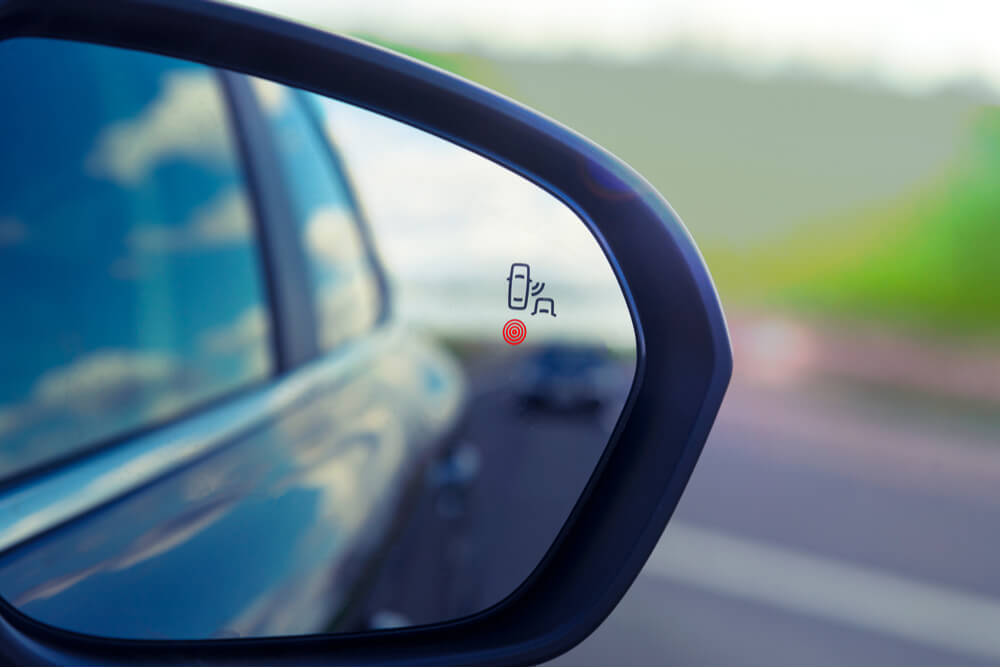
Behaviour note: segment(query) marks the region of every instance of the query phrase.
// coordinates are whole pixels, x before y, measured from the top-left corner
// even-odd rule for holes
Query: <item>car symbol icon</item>
[[[530,266],[525,263],[512,263],[509,275],[507,278],[508,286],[508,305],[510,309],[518,310],[522,310],[526,308],[528,303],[528,294],[531,281],[530,278]]]

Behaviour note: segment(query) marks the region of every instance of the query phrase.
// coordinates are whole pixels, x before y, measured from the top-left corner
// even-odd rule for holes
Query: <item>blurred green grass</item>
[[[776,304],[810,311],[894,322],[921,329],[970,334],[1000,334],[1000,140],[1000,109],[983,107],[969,126],[966,144],[956,160],[945,167],[936,179],[885,203],[851,215],[837,217],[827,224],[830,230],[821,246],[807,227],[770,252],[747,257],[744,275],[760,277],[763,281],[749,287],[748,299],[766,296]],[[721,259],[716,263],[723,274],[731,269],[733,258]]]
[[[861,82],[828,81],[807,72],[777,72],[757,77],[678,57],[643,63],[618,64],[580,59],[532,60],[434,52],[381,41],[385,46],[484,84],[546,113],[609,148],[640,171],[669,199],[699,243],[727,309],[778,309],[821,317],[864,320],[945,335],[1000,337],[1000,109],[959,88],[914,97]]]

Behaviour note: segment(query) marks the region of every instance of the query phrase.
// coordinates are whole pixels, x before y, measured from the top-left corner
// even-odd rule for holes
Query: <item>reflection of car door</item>
[[[276,633],[351,624],[351,609],[368,563],[384,544],[426,460],[450,429],[460,401],[460,376],[446,354],[417,338],[407,336],[384,315],[386,294],[345,183],[331,164],[287,170],[328,150],[300,124],[295,100],[288,123],[267,121],[239,83],[210,69],[155,56],[67,42],[41,50],[13,41],[3,47],[23,50],[0,79],[23,93],[0,112],[5,149],[11,157],[3,172],[0,220],[24,234],[7,234],[0,274],[26,287],[0,295],[4,312],[25,314],[20,329],[2,335],[13,366],[0,382],[0,475],[11,481],[0,493],[0,508],[17,503],[19,521],[0,520],[0,593],[27,613],[75,631],[124,637],[173,638]],[[50,86],[53,75],[79,82],[73,89]],[[285,167],[265,169],[259,161],[267,151]],[[276,239],[276,218],[295,223]]]

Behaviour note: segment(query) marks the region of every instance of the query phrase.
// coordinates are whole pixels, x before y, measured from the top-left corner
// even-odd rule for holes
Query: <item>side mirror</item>
[[[552,657],[579,642],[608,615],[637,575],[672,514],[714,421],[731,375],[732,359],[721,307],[699,252],[667,202],[625,164],[572,131],[488,90],[392,52],[241,9],[192,0],[0,2],[0,87],[17,93],[0,110],[6,168],[0,167],[0,308],[24,316],[2,340],[5,372],[0,389],[0,656],[18,663],[533,663]]]

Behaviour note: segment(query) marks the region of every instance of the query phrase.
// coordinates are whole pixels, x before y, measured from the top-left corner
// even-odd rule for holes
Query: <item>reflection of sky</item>
[[[326,350],[332,349],[340,343],[363,333],[375,322],[379,311],[377,284],[362,241],[343,177],[336,167],[317,127],[306,111],[304,100],[290,89],[261,79],[252,79],[254,88],[272,126],[280,162],[286,175],[301,242],[305,251],[316,299],[320,344]]]
[[[569,208],[541,189],[480,156],[411,127],[343,103],[328,100],[324,103],[329,131],[342,150],[372,224],[390,276],[399,291],[401,312],[416,322],[441,332],[496,337],[508,317],[524,317],[531,339],[594,339],[619,347],[632,348],[634,336],[627,307],[609,263],[590,232]],[[545,282],[544,295],[556,299],[556,319],[507,310],[506,279],[512,262],[529,262],[534,279]]]
[[[0,275],[8,288],[0,293],[0,308],[5,315],[3,372],[0,376],[0,475],[173,412],[267,372],[266,326],[246,194],[225,118],[225,109],[214,73],[205,67],[166,58],[97,46],[37,39],[17,39],[0,44],[0,89],[18,93],[4,97],[0,135],[6,158],[0,165]]]

